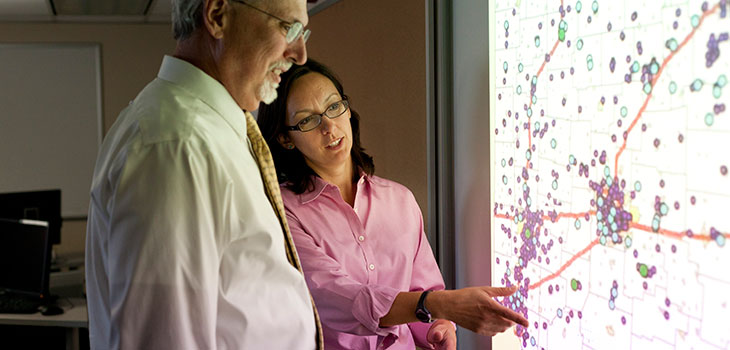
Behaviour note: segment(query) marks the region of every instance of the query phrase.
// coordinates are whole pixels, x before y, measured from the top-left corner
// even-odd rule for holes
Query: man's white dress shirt
[[[86,245],[86,274],[91,348],[97,349],[313,349],[315,345],[315,322],[304,276],[287,261],[281,226],[265,193],[260,173],[246,137],[246,121],[244,113],[221,84],[194,66],[182,60],[166,56],[157,77],[123,111],[106,136],[94,170]]]

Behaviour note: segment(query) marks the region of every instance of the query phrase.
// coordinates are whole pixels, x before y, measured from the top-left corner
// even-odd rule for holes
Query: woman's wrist
[[[425,305],[431,314],[432,318],[437,319],[449,319],[446,310],[448,308],[444,307],[447,303],[446,301],[448,297],[448,291],[444,290],[440,290],[431,292],[426,299]]]

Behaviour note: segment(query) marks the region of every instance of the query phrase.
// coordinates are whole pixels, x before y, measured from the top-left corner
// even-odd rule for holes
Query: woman
[[[456,349],[455,329],[450,321],[489,336],[503,331],[517,322],[526,325],[524,318],[494,301],[492,296],[513,294],[515,289],[479,287],[444,292],[444,283],[423,229],[421,212],[411,192],[400,184],[375,176],[373,160],[359,144],[359,115],[350,108],[351,104],[335,74],[311,58],[306,64],[294,67],[283,75],[278,91],[279,98],[270,105],[261,105],[258,115],[258,124],[270,147],[282,186],[282,196],[287,212],[287,218],[309,287],[322,319],[325,342],[327,349],[414,349],[416,345],[425,348]],[[439,320],[428,323],[432,317]]]

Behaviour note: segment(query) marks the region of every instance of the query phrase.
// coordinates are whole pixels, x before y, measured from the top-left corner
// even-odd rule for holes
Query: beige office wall
[[[376,174],[403,184],[413,191],[427,222],[426,95],[425,1],[420,0],[342,0],[310,17],[311,38],[308,43],[309,54],[331,67],[340,77],[348,94],[352,97],[354,107],[361,116],[361,140],[366,149],[375,158]],[[102,66],[103,112],[105,132],[112,125],[119,113],[156,74],[163,56],[174,51],[175,42],[172,38],[170,24],[86,24],[0,23],[0,42],[35,43],[88,42],[101,44]],[[62,230],[62,244],[54,248],[57,254],[80,253],[84,251],[86,221],[64,222]]]
[[[102,75],[102,98],[105,133],[116,119],[119,113],[156,74],[164,54],[173,52],[175,42],[172,37],[170,24],[68,24],[46,23],[0,23],[0,43],[99,43],[101,47]],[[61,244],[53,248],[57,254],[83,253],[84,248],[86,221],[69,221],[63,223]]]
[[[426,2],[421,0],[341,0],[311,17],[309,27],[312,33],[307,46],[309,55],[332,68],[342,81],[346,92],[352,99],[352,106],[361,115],[361,141],[366,150],[374,157],[377,175],[402,183],[412,190],[424,214],[424,221],[428,223],[426,114],[427,106],[426,75]]]

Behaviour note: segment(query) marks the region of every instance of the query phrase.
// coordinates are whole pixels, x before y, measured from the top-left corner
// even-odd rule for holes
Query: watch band
[[[425,306],[425,301],[427,296],[431,291],[427,290],[422,293],[420,297],[415,311],[415,315],[419,321],[426,323],[430,323],[434,321],[433,320],[430,312]]]

